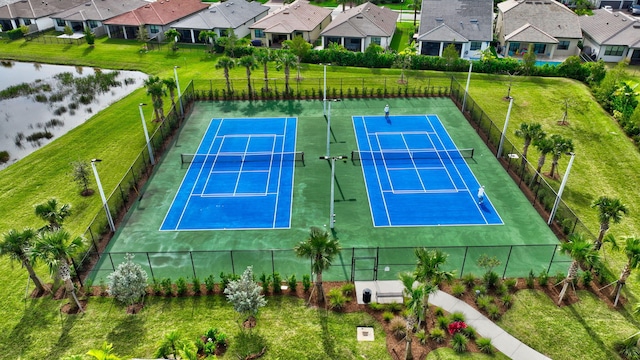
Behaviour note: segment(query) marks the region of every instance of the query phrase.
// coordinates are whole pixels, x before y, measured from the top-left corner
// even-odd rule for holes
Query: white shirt
[[[384,111],[386,113],[390,112],[389,111],[389,106],[385,106]]]
[[[480,187],[477,194],[478,198],[484,197],[485,193],[484,188],[482,187]]]

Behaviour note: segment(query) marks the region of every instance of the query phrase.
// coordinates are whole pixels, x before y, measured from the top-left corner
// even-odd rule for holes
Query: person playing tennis
[[[389,116],[390,109],[388,104],[386,104],[384,108],[385,117],[388,118]]]
[[[478,204],[482,204],[484,201],[485,197],[485,193],[484,186],[481,186],[478,190],[477,196],[478,200]]]

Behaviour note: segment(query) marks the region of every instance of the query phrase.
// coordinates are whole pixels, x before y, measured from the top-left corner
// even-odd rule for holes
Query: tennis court
[[[503,223],[487,195],[481,203],[475,197],[480,184],[467,164],[463,152],[458,149],[440,121],[437,115],[408,115],[406,116],[353,116],[353,122],[358,148],[357,158],[361,161],[374,225],[378,227],[393,226],[492,225]],[[473,155],[473,149],[468,149],[467,153]]]
[[[181,162],[190,164],[178,191],[159,229],[164,231],[189,230],[252,229],[266,229],[289,228],[291,223],[291,213],[294,167],[296,157],[295,148],[297,118],[232,118],[228,119],[212,119],[195,154],[181,154]]]

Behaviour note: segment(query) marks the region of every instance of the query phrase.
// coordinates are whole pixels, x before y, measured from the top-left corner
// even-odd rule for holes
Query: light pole
[[[473,62],[470,62],[467,81],[465,88],[465,92],[463,97],[462,112],[464,113],[466,105],[466,101],[469,88],[470,81],[470,77],[472,72],[472,68]]]
[[[91,164],[94,175],[102,201],[106,214],[107,220],[110,228],[112,232],[115,232],[116,230],[108,205],[101,183],[95,164],[95,163],[103,161],[100,159],[92,159]]]
[[[335,220],[334,205],[335,181],[335,161],[337,160],[348,159],[348,156],[342,155],[340,156],[333,156],[335,157],[323,156],[319,158],[322,160],[330,160],[331,166],[331,180],[330,201],[330,229],[334,229]]]
[[[503,145],[506,134],[508,124],[513,103],[513,97],[511,97],[505,122],[501,136],[498,150],[496,156],[498,158],[502,157],[501,156]]]
[[[331,103],[340,101],[340,99],[333,99],[328,102],[327,122],[327,135],[326,152],[325,156],[328,158],[330,155],[330,151],[331,131]]]
[[[184,112],[182,100],[181,95],[181,91],[178,78],[177,69],[180,67],[178,66],[174,66],[174,75],[176,83],[178,94],[179,100],[180,112],[181,116],[184,116]]]
[[[554,204],[547,224],[550,226],[554,218],[562,196],[563,192],[564,189],[567,182],[569,173],[571,169],[575,157],[575,153],[571,152],[567,154],[571,156],[571,157],[569,162],[561,184]]]
[[[143,103],[140,103],[139,106],[140,115],[143,127],[145,137],[149,155],[150,159],[151,165],[155,165],[155,159],[153,153],[152,147],[150,141],[148,132],[145,119],[144,117],[143,108],[141,108],[147,104]]]
[[[327,104],[326,106],[327,100],[327,78],[326,80],[327,65],[332,65],[330,64],[322,64],[323,66],[323,77],[324,81],[323,100],[323,115],[327,116],[327,108],[326,110]]]

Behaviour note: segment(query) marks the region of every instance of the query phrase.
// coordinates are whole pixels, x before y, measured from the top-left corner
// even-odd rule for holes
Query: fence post
[[[466,262],[467,255],[469,247],[467,246],[465,246],[465,254],[464,254],[462,266],[460,274],[460,278],[462,278],[464,271],[464,269]]]
[[[235,269],[233,255],[233,250],[230,250],[230,256],[232,268],[232,274],[235,275]]]
[[[502,279],[505,279],[508,266],[510,260],[511,252],[512,254],[513,245],[511,245],[510,248],[506,262],[505,267],[503,274]]]
[[[356,248],[352,247],[352,258],[351,275],[351,282],[354,282],[355,280],[355,249]]]
[[[274,256],[274,250],[271,250],[271,254],[272,270],[272,277],[275,273]],[[275,287],[275,284],[274,285]]]
[[[379,256],[379,247],[376,247],[376,255],[374,267],[374,281],[377,281],[378,279],[378,274]]]
[[[197,277],[196,273],[193,259],[192,255],[192,251],[189,251],[190,258],[192,266],[192,269],[194,277],[195,278]]]
[[[109,254],[109,259],[112,266],[112,270],[115,271],[115,266],[113,262],[113,260],[110,252]]]
[[[121,196],[122,200],[125,205],[125,209],[127,209],[128,211],[126,204],[127,204],[127,200],[123,191],[122,192],[122,187],[120,183],[118,186],[118,188],[120,191]]]
[[[551,273],[550,272],[551,267],[557,251],[558,245],[554,245],[554,250],[552,254],[551,261],[550,259],[549,265],[547,270],[547,274]]]
[[[155,281],[155,278],[152,266],[150,260],[149,254],[150,253],[146,252],[146,256],[148,261],[149,268],[152,276],[152,280]]]
[[[71,261],[73,266],[76,271],[75,270],[77,280],[82,288],[83,284],[83,283],[81,279],[79,274],[78,267],[75,262],[75,261],[72,256],[71,259]]]

